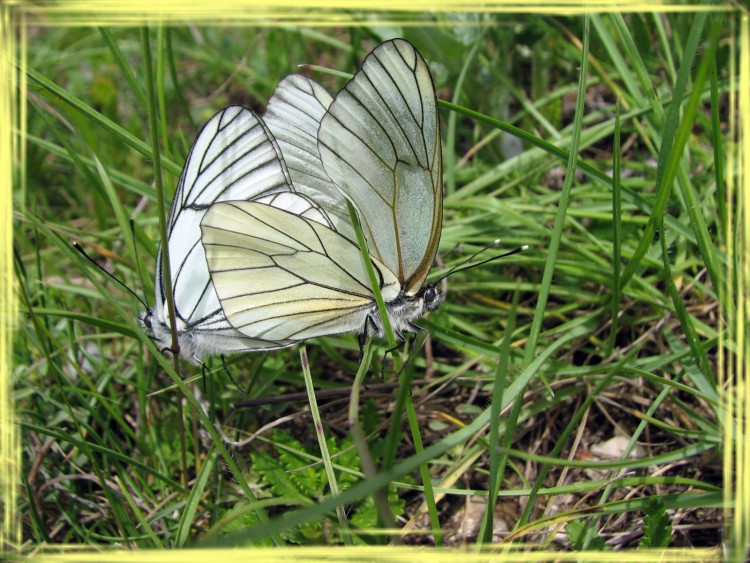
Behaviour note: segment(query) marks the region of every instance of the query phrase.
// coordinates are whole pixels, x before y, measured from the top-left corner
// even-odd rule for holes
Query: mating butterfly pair
[[[437,103],[433,82],[425,61],[411,44],[398,38],[375,47],[351,81],[333,99],[320,85],[300,75],[289,76],[279,84],[262,118],[250,110],[234,106],[222,110],[205,125],[190,150],[168,219],[168,241],[180,355],[194,362],[209,355],[281,348],[317,336],[353,332],[366,337],[383,335],[383,326],[347,209],[347,199],[356,207],[389,318],[396,335],[417,330],[413,322],[443,302],[438,288],[424,284],[438,247],[442,220],[442,160]],[[156,306],[141,315],[142,324],[162,349],[172,345],[160,248],[156,271]]]

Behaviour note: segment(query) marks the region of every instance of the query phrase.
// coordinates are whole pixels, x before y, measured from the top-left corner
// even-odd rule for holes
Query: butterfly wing
[[[380,44],[366,58],[360,70],[337,95],[322,119],[318,134],[318,146],[325,171],[342,192],[357,208],[370,253],[397,275],[407,296],[415,295],[422,287],[438,248],[442,219],[442,168],[439,123],[434,85],[427,65],[415,48],[405,40],[397,39]]]
[[[324,335],[362,331],[373,304],[372,290],[356,244],[317,221],[260,203],[239,201],[213,205],[202,221],[202,240],[213,282],[227,318],[232,325],[246,336],[274,341],[298,341]],[[400,282],[379,260],[373,260],[382,293],[386,300],[394,300],[400,292]]]
[[[253,199],[279,206],[287,206],[294,212],[328,224],[325,215],[315,203],[303,197],[286,198],[293,189],[292,182],[278,146],[262,119],[249,110],[234,105],[217,113],[201,130],[190,151],[180,179],[168,220],[170,265],[178,334],[187,336],[179,341],[184,354],[191,359],[215,353],[237,352],[250,349],[277,348],[291,343],[248,339],[234,329],[225,317],[210,278],[203,247],[200,243],[200,222],[209,207],[216,202]],[[162,345],[168,340],[169,324],[165,306],[166,294],[160,248],[156,271],[156,317],[161,323],[154,327],[154,333]]]
[[[263,119],[276,140],[287,165],[295,191],[309,197],[322,207],[337,231],[354,240],[355,236],[343,196],[327,175],[321,160],[317,144],[317,134],[321,121],[333,99],[323,87],[312,80],[299,74],[293,74],[283,79],[279,84],[269,102]]]

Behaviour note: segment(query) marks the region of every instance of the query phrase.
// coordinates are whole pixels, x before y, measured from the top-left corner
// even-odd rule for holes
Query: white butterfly
[[[358,211],[391,325],[398,336],[419,329],[412,323],[443,302],[438,288],[424,283],[438,247],[442,218],[442,170],[439,122],[434,86],[426,63],[411,44],[401,39],[382,43],[370,53],[352,80],[340,91],[323,116],[317,134],[317,147],[326,175]],[[257,201],[229,201],[212,205],[201,221],[202,241],[211,277],[227,322],[246,337],[284,345],[323,335],[354,332],[362,337],[383,336],[383,326],[361,255],[345,219],[345,209],[333,197],[331,203],[314,191],[322,189],[317,183],[307,195],[322,202],[320,210],[329,220],[322,221]],[[305,173],[307,157],[300,152],[300,168],[290,165],[290,169]],[[291,146],[299,146],[290,130]],[[282,145],[284,156],[292,161]]]
[[[203,128],[193,144],[182,172],[167,224],[171,274],[176,314],[176,329],[181,356],[195,362],[208,355],[278,348],[296,343],[287,339],[274,339],[240,333],[227,321],[210,278],[203,247],[200,243],[200,223],[209,207],[217,202],[233,200],[251,200],[286,209],[298,216],[333,226],[339,223],[344,202],[337,190],[323,180],[326,176],[317,152],[316,135],[320,120],[333,99],[322,87],[301,75],[293,75],[281,81],[269,103],[265,121],[252,111],[236,106],[229,107],[217,113]],[[141,314],[142,325],[162,350],[171,348],[171,333],[166,301],[166,289],[160,249],[157,258],[155,280],[156,307]],[[282,148],[290,164],[288,169],[282,156]],[[304,194],[316,194],[317,204]]]

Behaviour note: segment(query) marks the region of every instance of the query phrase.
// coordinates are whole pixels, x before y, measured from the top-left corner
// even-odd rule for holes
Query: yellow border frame
[[[729,135],[727,151],[727,204],[737,201],[737,207],[728,206],[727,254],[730,258],[729,262],[728,280],[736,280],[736,289],[728,288],[724,292],[737,306],[736,312],[727,307],[730,316],[725,319],[726,331],[719,331],[720,336],[726,334],[725,340],[719,342],[719,379],[722,403],[726,417],[724,427],[725,522],[731,549],[729,556],[740,562],[740,546],[750,546],[750,420],[750,363],[750,337],[748,333],[750,306],[750,215],[748,211],[750,203],[750,108],[750,15],[747,10],[741,12],[738,21],[739,60],[731,60],[730,77],[739,77],[738,91],[730,90]],[[728,354],[724,342],[735,345],[735,354]],[[734,511],[728,508],[731,502],[735,504]],[[733,231],[740,233],[735,241]],[[736,256],[736,263],[731,259]]]
[[[26,5],[20,0],[7,0],[0,4],[0,230],[0,315],[0,495],[3,502],[0,526],[0,552],[11,553],[21,542],[21,527],[16,515],[20,465],[20,447],[12,397],[11,344],[18,312],[14,286],[12,242],[12,187],[25,185],[25,100],[26,26],[29,20],[54,25],[119,25],[196,20],[217,25],[296,25],[314,26],[357,25],[344,10],[388,12],[395,15],[404,10],[403,0],[289,0],[283,10],[242,0],[223,0],[209,4],[196,0],[130,0],[61,1],[38,6]],[[726,10],[738,12],[739,61],[733,61],[730,76],[740,78],[739,92],[730,94],[730,131],[727,149],[727,200],[741,202],[735,218],[730,204],[730,225],[737,223],[740,234],[735,248],[731,233],[726,238],[728,256],[738,256],[737,272],[730,271],[738,280],[736,293],[731,295],[738,308],[735,317],[725,319],[727,331],[720,330],[719,367],[725,418],[724,464],[726,504],[734,503],[734,509],[726,509],[727,529],[731,543],[723,554],[715,549],[572,553],[550,552],[522,552],[525,561],[693,561],[744,560],[742,547],[750,543],[750,450],[747,438],[750,433],[750,367],[745,363],[750,351],[748,308],[750,304],[750,174],[750,143],[746,138],[750,133],[750,16],[737,5],[713,7],[636,0],[596,1],[549,0],[537,5],[499,0],[412,0],[408,11],[459,11],[576,14],[596,12],[686,12]],[[78,547],[64,553],[34,556],[35,561],[174,561],[205,560],[247,561],[250,556],[264,561],[287,560],[366,560],[453,561],[518,561],[519,551],[499,554],[461,550],[365,547],[361,548],[287,548],[235,550],[185,550],[165,552],[133,552],[116,551],[85,553]],[[735,354],[726,355],[726,342],[735,346]],[[308,9],[316,8],[314,19]]]
[[[19,92],[25,91],[25,86],[18,83],[20,75],[15,65],[19,58],[17,50],[25,44],[25,37],[16,37],[17,32],[24,33],[23,16],[18,17],[11,6],[0,5],[0,125],[0,202],[0,316],[0,411],[0,494],[3,502],[0,526],[0,551],[18,545],[21,535],[20,523],[16,517],[17,497],[19,485],[20,453],[19,433],[15,423],[12,389],[12,338],[18,311],[14,288],[15,275],[13,265],[12,238],[12,189],[14,184],[25,181],[23,161],[23,134],[16,134],[25,122],[21,120],[24,113],[25,101],[20,99]]]

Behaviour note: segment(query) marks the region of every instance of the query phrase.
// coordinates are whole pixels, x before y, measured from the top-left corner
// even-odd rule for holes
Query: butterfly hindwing
[[[231,202],[213,206],[202,222],[202,239],[213,281],[226,316],[233,326],[246,335],[271,340],[302,340],[323,335],[360,331],[373,304],[372,290],[357,245],[334,230],[315,221],[263,204],[251,202]],[[400,283],[387,268],[376,260],[374,266],[380,281],[380,288],[385,299],[393,299],[398,295]]]

